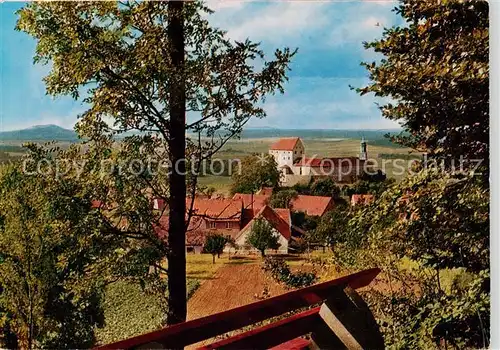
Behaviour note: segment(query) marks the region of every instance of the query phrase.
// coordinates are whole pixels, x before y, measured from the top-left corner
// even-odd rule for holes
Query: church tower
[[[367,145],[365,140],[363,136],[360,145],[360,152],[359,159],[362,160],[367,160]]]

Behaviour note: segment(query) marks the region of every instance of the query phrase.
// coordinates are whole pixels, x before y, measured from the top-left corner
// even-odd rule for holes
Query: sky
[[[368,62],[381,58],[376,54],[363,48],[362,42],[380,38],[384,28],[402,24],[400,19],[392,10],[396,5],[395,1],[345,0],[317,1],[313,0],[269,1],[209,0],[208,5],[216,12],[209,17],[212,24],[227,31],[230,38],[236,40],[250,39],[261,43],[263,51],[270,55],[279,47],[298,48],[298,53],[293,59],[288,81],[285,86],[285,93],[269,97],[263,106],[267,114],[267,118],[252,120],[248,125],[252,127],[267,127],[297,129],[380,129],[397,128],[399,123],[382,118],[375,102],[384,102],[372,96],[360,96],[348,86],[362,87],[369,82],[366,70],[359,63],[363,61]],[[33,64],[35,41],[26,34],[14,30],[17,17],[15,11],[24,5],[19,2],[0,2],[0,131],[15,130],[36,125],[53,124],[72,129],[78,117],[86,108],[83,104],[68,97],[51,97],[46,95],[42,78],[49,72],[49,67]]]

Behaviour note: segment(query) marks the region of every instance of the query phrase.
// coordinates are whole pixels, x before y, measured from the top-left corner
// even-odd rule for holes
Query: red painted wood
[[[177,348],[196,343],[200,341],[262,321],[266,319],[280,315],[290,311],[322,302],[328,297],[333,289],[339,286],[349,286],[354,289],[365,287],[377,276],[380,271],[377,267],[356,273],[323,283],[293,291],[271,298],[212,315],[193,320],[127,339],[99,347],[98,349],[127,349],[153,342],[164,344],[167,348]]]
[[[273,323],[241,333],[226,339],[221,340],[197,349],[199,350],[220,349],[218,350],[259,349],[268,348],[282,344],[295,338],[313,331],[322,320],[319,315],[320,306],[316,308],[299,313]]]
[[[308,349],[308,348],[312,341],[299,337],[271,348],[268,350],[303,350]]]

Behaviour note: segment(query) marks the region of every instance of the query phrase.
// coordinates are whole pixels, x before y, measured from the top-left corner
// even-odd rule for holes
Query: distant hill
[[[79,140],[76,134],[73,130],[69,130],[56,125],[38,125],[26,129],[10,131],[0,132],[0,142],[3,141],[50,141],[54,140],[57,141],[64,141],[73,142]]]
[[[342,130],[324,129],[320,130],[316,129],[280,129],[270,128],[249,128],[242,130],[241,139],[273,138],[298,136],[304,139],[361,139],[361,137],[365,137],[369,143],[374,145],[395,146],[388,139],[384,137],[387,133],[396,134],[401,130]],[[40,142],[53,141],[61,141],[72,142],[79,141],[75,131],[66,129],[56,125],[39,125],[25,129],[12,131],[0,132],[0,142],[5,141],[36,141]],[[118,139],[135,134],[132,132],[128,132],[115,137]]]
[[[304,139],[327,139],[331,138],[348,139],[360,139],[364,137],[368,140],[375,140],[384,139],[387,133],[396,134],[401,131],[397,129],[365,130],[361,129],[358,130],[354,129],[349,130],[337,129],[288,129],[266,128],[249,128],[242,131],[241,138],[267,138],[271,137],[275,138],[280,137],[300,137]]]

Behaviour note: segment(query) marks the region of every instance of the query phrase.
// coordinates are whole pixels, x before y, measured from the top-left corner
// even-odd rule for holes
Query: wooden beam
[[[312,331],[323,322],[319,315],[320,306],[316,308],[299,313],[279,321],[271,323],[265,326],[253,329],[199,348],[199,350],[207,350],[211,349],[228,350],[251,349],[265,349],[282,344]]]
[[[384,349],[384,341],[379,330],[379,328],[371,312],[366,304],[362,299],[353,289],[348,287],[344,289],[340,287],[333,291],[331,296],[322,305],[319,314],[324,322],[335,335],[344,345],[348,350],[377,349]],[[323,339],[313,337],[314,342],[321,348],[325,348],[327,345]]]
[[[377,267],[356,273],[323,283],[289,292],[278,296],[223,312],[171,326],[152,332],[102,346],[97,349],[126,349],[135,348],[148,343],[159,343],[168,348],[180,348],[187,345],[194,344],[206,339],[225,333],[298,309],[320,303],[330,297],[333,290],[340,286],[343,290],[347,285],[353,289],[365,287],[377,276],[380,271]]]

